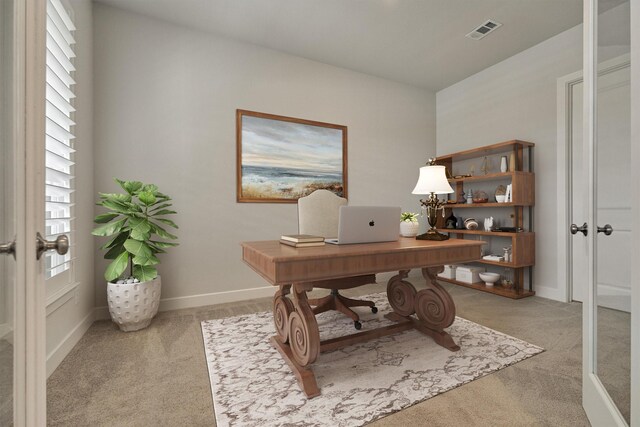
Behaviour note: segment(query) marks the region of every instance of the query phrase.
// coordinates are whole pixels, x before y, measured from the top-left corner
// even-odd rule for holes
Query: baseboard
[[[93,323],[95,319],[95,311],[92,310],[69,332],[57,347],[48,354],[46,363],[47,377],[51,375],[82,337]]]
[[[567,299],[566,290],[562,289],[554,288],[537,285],[533,287],[537,297],[540,297],[557,301],[564,302],[569,302]]]
[[[161,299],[159,307],[159,311],[166,311],[198,307],[240,301],[257,298],[268,297],[272,297],[276,289],[273,285],[263,287],[239,290],[219,292]],[[108,307],[104,306],[95,308],[96,320],[104,320],[110,318]]]

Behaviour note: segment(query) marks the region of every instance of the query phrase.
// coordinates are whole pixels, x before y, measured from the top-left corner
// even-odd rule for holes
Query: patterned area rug
[[[275,333],[271,312],[253,314],[202,322],[202,327],[217,426],[359,426],[385,416],[528,358],[545,350],[534,345],[458,317],[447,330],[462,350],[451,352],[435,344],[431,338],[412,330],[321,354],[313,365],[321,395],[309,400],[300,390],[292,372],[268,340]],[[353,323],[347,317],[335,312],[327,312],[317,316],[322,340],[354,333]],[[391,310],[384,293],[363,297],[375,301],[379,311],[377,315],[359,308],[364,330],[392,324],[383,315]]]

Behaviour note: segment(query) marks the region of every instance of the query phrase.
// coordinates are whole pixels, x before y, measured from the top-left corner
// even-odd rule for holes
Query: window
[[[45,265],[45,277],[48,279],[70,270],[74,251],[74,199],[73,195],[74,189],[73,177],[74,171],[74,101],[75,95],[73,89],[75,82],[73,76],[75,69],[73,64],[75,55],[72,47],[75,43],[73,35],[75,28],[67,8],[63,7],[61,0],[47,0],[46,71],[46,143],[45,164],[46,168],[45,187],[45,231],[47,240],[52,240],[61,234],[67,234],[71,243],[70,249],[64,256],[51,251],[46,252]],[[68,275],[65,281],[70,281]]]

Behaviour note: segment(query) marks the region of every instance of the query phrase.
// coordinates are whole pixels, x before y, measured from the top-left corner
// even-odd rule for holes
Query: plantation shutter
[[[73,35],[75,28],[70,15],[59,0],[47,0],[46,73],[46,142],[45,164],[46,168],[45,187],[45,232],[47,240],[54,240],[59,234],[67,234],[72,245],[66,255],[60,255],[51,250],[47,252],[45,258],[45,271],[47,279],[69,270],[71,266],[72,255],[75,251],[74,238],[74,196],[74,148],[74,101],[75,95],[73,89],[75,83],[73,76],[75,70],[74,63],[75,54],[72,47],[75,43]]]

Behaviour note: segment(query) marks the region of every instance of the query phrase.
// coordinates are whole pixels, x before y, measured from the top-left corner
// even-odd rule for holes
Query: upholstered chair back
[[[348,203],[347,199],[338,196],[334,193],[327,190],[317,190],[307,196],[298,199],[298,216],[299,234],[305,234],[318,235],[327,238],[336,238],[338,234],[338,230],[339,210],[340,206],[344,206]]]

